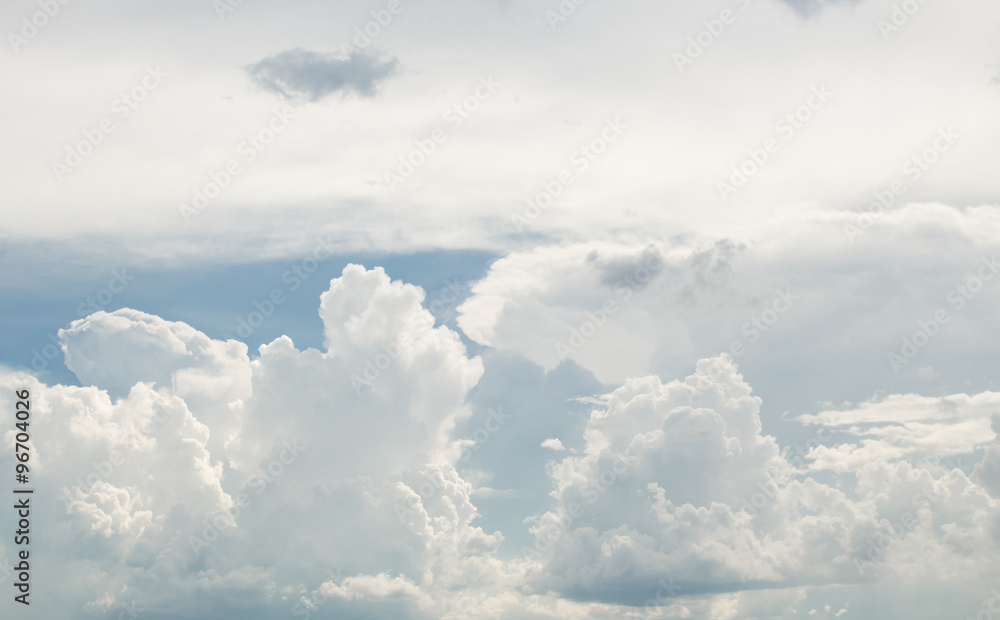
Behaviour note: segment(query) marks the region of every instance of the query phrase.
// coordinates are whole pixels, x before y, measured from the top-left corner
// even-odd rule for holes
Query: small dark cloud
[[[781,1],[790,6],[801,16],[806,18],[816,16],[829,6],[841,4],[855,4],[861,0],[783,0]]]
[[[370,97],[376,93],[378,84],[394,72],[397,66],[396,58],[385,61],[380,60],[377,56],[363,52],[356,52],[345,58],[339,58],[332,54],[325,54],[299,48],[284,51],[255,63],[247,68],[248,77],[262,89],[276,93],[289,100],[314,102],[338,92],[346,93],[352,90],[362,96]]]
[[[588,262],[599,270],[601,283],[609,287],[613,287],[627,276],[633,275],[641,269],[648,269],[647,265],[659,265],[653,276],[655,277],[664,264],[664,258],[656,248],[651,245],[645,248],[634,257],[616,257],[612,258],[601,256],[597,249],[590,252],[587,257]]]

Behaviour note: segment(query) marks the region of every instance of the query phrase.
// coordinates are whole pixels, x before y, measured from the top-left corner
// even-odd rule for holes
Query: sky
[[[587,0],[380,0],[352,2],[10,0],[1,6],[0,199],[0,488],[12,506],[0,510],[0,605],[5,617],[186,619],[257,618],[558,619],[991,618],[1000,613],[1000,176],[1000,6],[980,0],[724,0],[705,3]],[[14,506],[30,494],[29,517]]]

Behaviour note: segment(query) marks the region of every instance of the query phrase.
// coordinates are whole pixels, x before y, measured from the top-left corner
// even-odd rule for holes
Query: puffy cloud
[[[51,489],[49,504],[39,508],[36,527],[57,533],[39,553],[66,556],[66,574],[87,573],[85,566],[94,563],[101,580],[71,594],[75,604],[104,609],[134,600],[144,607],[182,616],[198,609],[250,609],[263,603],[290,611],[304,594],[316,590],[326,568],[342,567],[350,577],[327,595],[357,608],[359,598],[404,600],[402,612],[420,615],[430,599],[425,590],[493,579],[496,568],[489,557],[503,538],[470,525],[478,514],[469,501],[471,489],[446,461],[457,453],[450,436],[456,420],[468,417],[465,399],[483,369],[448,328],[434,328],[432,315],[421,307],[423,291],[391,281],[384,272],[350,265],[322,297],[321,315],[331,335],[326,350],[297,350],[287,337],[262,347],[252,362],[240,343],[214,341],[189,326],[131,310],[96,314],[78,321],[60,334],[67,361],[85,387],[47,386],[18,375],[4,375],[4,404],[12,406],[14,388],[28,380],[32,395],[38,486]],[[366,360],[372,358],[380,370],[358,391],[351,375],[364,375]],[[379,357],[383,340],[399,350],[385,366]],[[5,434],[3,462],[12,461],[13,434]],[[422,496],[422,482],[435,478],[448,481]]]
[[[549,438],[544,441],[540,444],[542,448],[547,448],[556,451],[562,451],[566,450],[560,439],[556,438]]]
[[[567,358],[607,384],[617,384],[634,375],[680,376],[687,373],[692,361],[728,351],[777,410],[815,411],[816,402],[863,402],[888,386],[901,393],[921,393],[928,389],[991,390],[987,378],[998,361],[979,335],[996,323],[994,309],[1000,301],[994,235],[1000,234],[995,207],[955,209],[935,204],[911,204],[890,210],[866,223],[861,235],[850,240],[844,227],[857,226],[859,215],[853,211],[821,215],[805,212],[792,224],[774,222],[736,238],[682,238],[656,244],[592,242],[539,247],[512,253],[494,262],[459,309],[458,325],[475,342],[527,358],[549,370]],[[662,256],[662,267],[642,282],[645,257]]]
[[[978,574],[989,574],[998,568],[994,555],[1000,540],[1000,503],[960,470],[927,462],[926,453],[877,454],[849,469],[824,467],[826,449],[818,440],[802,457],[793,458],[761,429],[760,404],[727,356],[699,362],[696,374],[664,384],[656,377],[630,380],[603,399],[587,426],[584,452],[552,463],[555,507],[534,520],[535,545],[521,549],[525,556],[539,560],[532,582],[537,591],[553,590],[573,599],[637,606],[673,613],[708,600],[713,613],[736,618],[753,614],[746,592],[768,589],[772,600],[785,600],[780,592],[816,585],[841,587],[875,580],[895,587],[916,581],[942,591],[941,576],[975,566]],[[993,394],[951,397],[953,416],[975,418]],[[855,427],[844,430],[830,418],[844,422],[859,416],[849,411],[809,419],[827,433],[864,433]],[[968,452],[990,439],[963,435]],[[883,429],[899,422],[889,414],[878,420]],[[797,618],[809,610],[785,610],[781,615]],[[934,558],[935,570],[926,569],[927,558]]]
[[[98,385],[114,395],[123,395],[138,382],[152,382],[186,399],[230,401],[247,395],[250,387],[250,377],[246,346],[236,341],[221,342],[213,340],[184,323],[166,321],[158,317],[130,309],[123,309],[111,314],[101,311],[73,323],[68,329],[60,330],[60,339],[68,367],[86,385]]]
[[[902,394],[800,417],[818,439],[792,453],[770,434],[761,401],[728,355],[702,359],[691,376],[665,381],[654,375],[632,376],[606,394],[579,366],[564,362],[548,371],[505,353],[489,351],[487,366],[424,309],[422,289],[390,280],[383,270],[349,265],[320,298],[324,348],[299,350],[287,336],[262,346],[252,359],[239,343],[213,341],[190,326],[127,309],[78,320],[60,334],[66,356],[83,386],[48,386],[20,373],[0,372],[0,406],[11,409],[16,389],[31,390],[38,565],[53,567],[47,577],[69,584],[62,599],[37,601],[49,615],[112,612],[130,604],[168,618],[213,614],[429,618],[834,617],[842,611],[876,615],[886,602],[857,596],[859,584],[877,583],[893,592],[917,582],[931,591],[972,593],[987,581],[977,577],[961,587],[941,579],[941,574],[996,574],[1000,505],[996,492],[996,432],[989,430],[997,396],[992,392],[931,398]],[[672,282],[664,298],[701,305],[736,293],[729,274],[742,247],[720,243],[694,253],[641,246],[573,249],[599,288],[567,301],[559,288],[535,279],[540,299],[586,309],[591,299],[653,264],[646,290]],[[509,329],[469,311],[470,324],[499,340]],[[947,466],[949,457],[986,452],[974,471]],[[14,431],[4,431],[0,467],[13,465]],[[519,522],[530,527],[530,540],[519,540]],[[499,399],[514,384],[525,393]],[[576,419],[581,405],[591,408],[588,419]],[[487,409],[501,401],[508,413]],[[0,541],[0,559],[12,551]]]
[[[558,507],[539,518],[535,531],[539,538],[529,556],[552,547],[552,557],[547,561],[548,585],[568,595],[642,606],[666,579],[684,595],[827,582],[834,574],[846,579],[854,569],[847,562],[855,529],[866,516],[840,492],[810,480],[792,480],[793,467],[783,458],[774,437],[761,434],[760,403],[727,358],[700,361],[697,374],[664,385],[655,377],[631,380],[607,396],[605,405],[593,413],[585,434],[587,442],[583,456],[569,456],[553,466]],[[802,520],[814,505],[823,505],[825,515]]]

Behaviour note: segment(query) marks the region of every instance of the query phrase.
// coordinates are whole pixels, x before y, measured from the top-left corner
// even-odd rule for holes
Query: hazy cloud
[[[274,92],[287,99],[314,102],[335,93],[353,91],[365,97],[375,96],[378,84],[394,72],[397,66],[396,58],[384,61],[372,54],[357,52],[343,59],[329,53],[322,53],[296,48],[263,59],[247,68],[247,72],[252,81],[262,88]]]

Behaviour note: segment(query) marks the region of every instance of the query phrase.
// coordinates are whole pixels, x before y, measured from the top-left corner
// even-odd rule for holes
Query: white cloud
[[[565,451],[566,449],[560,440],[556,438],[545,439],[541,444],[540,443],[541,447],[549,449],[555,451]]]
[[[299,612],[418,618],[716,617],[836,615],[852,600],[851,614],[883,611],[887,599],[842,599],[862,584],[877,583],[891,592],[917,582],[938,593],[974,591],[986,578],[957,585],[941,575],[995,574],[1000,511],[995,472],[996,433],[988,430],[997,397],[993,392],[932,398],[904,394],[802,417],[807,427],[833,432],[837,444],[813,444],[803,458],[791,456],[768,431],[760,400],[728,357],[704,358],[690,377],[666,382],[655,376],[632,377],[605,396],[583,398],[595,406],[583,430],[532,444],[550,450],[550,506],[538,514],[523,514],[540,545],[504,556],[505,533],[481,527],[479,502],[519,500],[521,488],[493,489],[473,472],[464,479],[454,467],[461,455],[457,422],[471,420],[468,399],[484,371],[448,327],[434,328],[420,289],[390,280],[382,270],[348,266],[321,297],[325,350],[298,350],[286,336],[262,347],[252,359],[238,343],[213,341],[187,325],[130,310],[97,314],[76,322],[60,336],[84,387],[50,386],[6,370],[0,378],[0,405],[10,408],[14,389],[31,389],[36,483],[53,493],[39,496],[37,560],[68,586],[63,599],[38,602],[51,613],[70,617],[82,609],[114,610],[130,602],[172,618],[213,610],[252,617]],[[616,282],[645,256],[642,249],[593,254],[597,282]],[[358,394],[350,376],[405,332],[410,336],[389,365]],[[706,284],[690,293],[702,299],[714,295],[710,268],[685,277],[667,261],[661,277]],[[985,449],[986,457],[973,472],[947,466],[947,457],[962,454],[971,459]],[[0,464],[13,462],[13,433],[5,432]],[[688,264],[721,265],[717,249]],[[529,466],[509,457],[508,468]],[[588,308],[586,291],[575,307]]]
[[[788,223],[802,207],[853,208],[870,202],[873,192],[886,188],[940,127],[953,126],[964,138],[909,189],[906,200],[938,200],[958,206],[994,199],[996,186],[989,162],[996,128],[993,76],[995,8],[966,0],[925,7],[889,42],[880,37],[877,23],[893,13],[885,3],[861,2],[801,20],[786,5],[808,9],[832,2],[803,1],[726,3],[739,17],[685,72],[676,72],[673,57],[719,16],[719,7],[646,2],[582,7],[554,34],[545,19],[546,7],[516,0],[453,6],[430,2],[404,6],[369,47],[399,58],[399,74],[373,99],[327,100],[299,111],[293,125],[240,175],[195,226],[184,225],[175,208],[237,152],[240,144],[263,127],[275,104],[272,93],[256,91],[241,68],[294,47],[315,51],[320,69],[373,18],[370,11],[320,3],[240,9],[221,22],[198,6],[132,11],[121,1],[61,15],[7,67],[12,93],[2,104],[11,154],[2,162],[14,210],[6,224],[11,243],[83,233],[106,235],[141,258],[198,260],[209,254],[255,260],[262,250],[277,256],[303,249],[302,229],[335,233],[345,249],[507,248],[516,231],[509,219],[566,167],[579,177],[533,225],[532,233],[562,239],[629,238],[638,230],[660,238],[710,232],[728,236],[773,216]],[[717,187],[787,112],[792,112],[819,82],[834,94],[815,119],[788,141],[736,196],[722,203]],[[406,183],[406,193],[390,191],[382,176],[444,120],[445,113],[474,92],[479,77],[489,73],[503,85]],[[111,48],[80,47],[97,26],[111,40],[132,44],[137,58],[161,63],[170,76],[124,121],[111,112],[110,103],[143,76],[143,63],[120,63]],[[119,124],[61,186],[50,168],[106,115]],[[608,116],[619,116],[630,129],[584,171],[570,163],[573,153],[594,138]],[[291,62],[293,82],[282,87],[313,96],[325,92],[303,62]],[[22,6],[4,5],[6,22],[21,25]],[[161,27],[190,35],[182,50],[174,37],[155,36]],[[710,84],[728,84],[738,96],[707,95]],[[457,66],[444,49],[465,49],[467,62]],[[224,231],[231,243],[198,243]],[[108,182],[130,179],[110,196]],[[292,38],[276,23],[296,23]],[[155,152],[138,148],[151,143],[166,145]],[[651,160],[666,174],[650,173]],[[331,111],[345,122],[329,124]],[[73,90],[72,100],[54,94]]]

